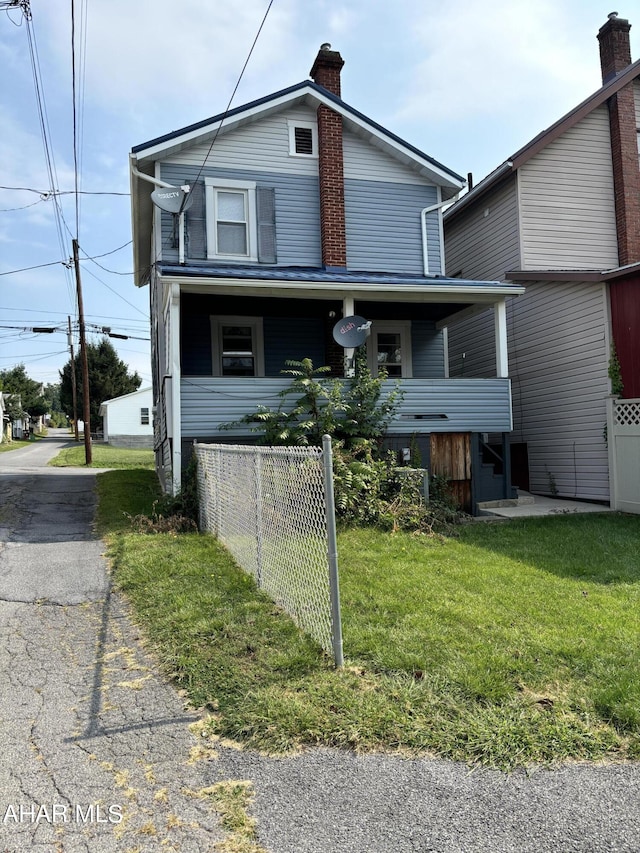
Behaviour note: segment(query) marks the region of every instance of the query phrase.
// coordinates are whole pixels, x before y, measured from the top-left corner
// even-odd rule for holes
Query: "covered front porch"
[[[276,409],[288,379],[280,374],[289,359],[312,358],[314,366],[331,366],[331,377],[350,376],[354,350],[340,348],[331,335],[334,326],[344,318],[357,315],[371,322],[371,332],[366,345],[371,372],[375,375],[382,364],[391,382],[400,381],[405,397],[388,433],[398,439],[434,433],[503,433],[511,430],[511,396],[507,357],[506,298],[522,293],[522,288],[500,282],[474,282],[440,277],[404,276],[317,270],[261,270],[258,280],[256,270],[180,269],[165,269],[159,280],[164,297],[169,347],[163,386],[166,405],[166,442],[170,443],[171,475],[175,488],[179,487],[183,447],[195,440],[255,441],[248,427],[223,432],[219,427],[242,418],[262,404]],[[452,317],[493,307],[495,320],[496,377],[491,379],[448,378],[447,327]]]

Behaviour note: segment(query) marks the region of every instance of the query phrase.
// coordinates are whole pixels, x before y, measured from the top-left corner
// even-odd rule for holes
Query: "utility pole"
[[[70,349],[71,369],[72,395],[73,420],[74,424],[74,438],[77,443],[79,440],[78,418],[77,405],[77,387],[74,352],[72,336],[71,321],[70,315],[68,318],[68,345]]]
[[[85,451],[85,459],[86,465],[90,465],[92,461],[92,454],[90,428],[90,411],[88,363],[87,357],[83,303],[79,260],[78,241],[74,237],[72,241],[77,293],[81,364],[82,368],[83,402],[84,437]]]

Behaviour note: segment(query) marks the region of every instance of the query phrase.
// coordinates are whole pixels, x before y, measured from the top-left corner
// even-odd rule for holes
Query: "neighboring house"
[[[1,423],[0,441],[11,441],[11,420],[6,410],[6,404],[5,400],[7,395],[0,391],[0,425]]]
[[[150,387],[102,402],[98,413],[103,419],[103,440],[113,446],[133,448],[153,448],[153,393]]]
[[[176,490],[194,440],[237,443],[256,441],[248,428],[220,432],[220,426],[255,410],[260,403],[277,408],[287,359],[311,358],[315,366],[330,365],[334,377],[348,375],[354,350],[342,349],[332,336],[337,321],[355,315],[372,322],[367,348],[372,371],[385,364],[391,380],[400,379],[405,393],[401,410],[389,429],[389,445],[399,450],[418,441],[425,464],[458,480],[448,462],[454,446],[467,486],[470,448],[482,433],[511,430],[511,396],[506,353],[505,301],[524,288],[503,282],[451,280],[444,276],[442,207],[464,187],[464,179],[346,104],[340,93],[341,54],[323,44],[307,80],[246,105],[134,147],[131,156],[131,182],[136,285],[150,285],[156,462],[165,488]],[[446,328],[453,314],[491,307],[498,349],[490,378],[451,379],[447,375]],[[153,205],[151,191],[162,206],[188,186],[188,198],[171,212]],[[499,492],[511,490],[502,477]],[[472,482],[478,498],[479,476]]]
[[[609,499],[609,471],[606,429],[606,403],[612,389],[608,373],[612,344],[620,361],[625,397],[640,397],[640,176],[637,128],[640,124],[640,62],[631,63],[628,22],[613,13],[599,32],[603,87],[522,148],[451,207],[444,216],[448,274],[465,278],[495,278],[524,284],[526,294],[508,305],[509,352],[514,400],[514,429],[511,436],[513,483],[536,492],[603,501]],[[481,314],[449,326],[450,375],[479,377],[490,375],[493,347],[489,317]]]
[[[23,411],[20,394],[12,393],[0,392],[0,413],[2,416],[2,433],[0,439],[6,441],[17,440],[21,440],[29,437],[29,433],[30,417],[28,413]]]

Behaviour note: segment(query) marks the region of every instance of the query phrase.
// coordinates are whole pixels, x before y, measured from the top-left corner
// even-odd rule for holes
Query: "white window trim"
[[[211,328],[212,354],[212,376],[223,376],[222,369],[221,325],[240,325],[251,326],[253,330],[253,342],[255,353],[255,367],[256,371],[254,375],[260,377],[264,376],[263,318],[252,316],[231,316],[227,315],[219,316],[210,316]],[[226,378],[239,380],[252,377],[228,377]]]
[[[369,369],[374,377],[378,375],[377,348],[377,334],[382,333],[399,333],[402,357],[401,364],[401,378],[412,378],[411,327],[411,321],[383,321],[373,320],[370,335],[367,341],[367,352]],[[395,378],[389,375],[390,380]]]
[[[308,121],[288,119],[289,143],[289,156],[311,159],[318,159],[318,134],[317,123]],[[295,128],[300,128],[311,129],[312,135],[312,154],[307,154],[296,152],[295,137]]]
[[[257,245],[256,182],[205,177],[205,184],[207,246],[207,259],[225,260],[230,262],[243,263],[249,261],[257,261]],[[247,201],[247,254],[243,255],[216,253],[216,247],[217,241],[215,213],[215,190],[233,190],[245,192]]]

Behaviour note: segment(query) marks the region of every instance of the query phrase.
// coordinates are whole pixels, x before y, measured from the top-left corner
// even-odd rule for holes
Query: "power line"
[[[63,191],[59,190],[55,191],[44,191],[28,187],[20,187],[0,185],[0,190],[17,191],[31,192],[47,197],[52,196],[71,195],[75,194],[76,190],[71,190]],[[98,195],[96,196],[108,195],[130,197],[130,193],[126,192],[106,191],[94,191],[78,190],[79,195]]]
[[[148,314],[140,309],[120,294],[113,288],[97,276],[89,269],[85,269],[85,271],[119,298],[126,303],[136,311],[142,315],[148,318]]]
[[[0,276],[9,275],[15,274],[41,268],[52,266],[61,265],[69,269],[68,265],[68,261],[56,261],[24,268],[2,272],[0,272]]]

